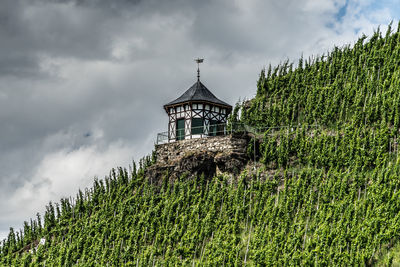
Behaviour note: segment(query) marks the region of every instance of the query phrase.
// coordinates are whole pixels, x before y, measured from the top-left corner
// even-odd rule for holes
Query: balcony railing
[[[164,132],[158,133],[157,138],[156,144],[161,144],[187,139],[196,138],[200,138],[216,136],[221,136],[229,134],[233,131],[237,132],[241,127],[238,128],[237,126],[233,127],[226,124],[214,124],[212,125],[195,127],[191,127],[189,134],[187,129],[179,129],[175,131],[174,135],[168,136],[168,132]]]
[[[206,126],[192,127],[189,134],[185,134],[185,129],[179,129],[176,131],[174,136],[169,137],[168,132],[162,132],[157,134],[157,139],[156,144],[163,144],[177,141],[187,139],[196,138],[200,138],[216,136],[221,136],[230,134],[235,133],[241,133],[245,132],[250,133],[254,135],[259,135],[268,133],[272,135],[277,132],[284,130],[289,132],[293,131],[298,127],[307,129],[312,128],[319,128],[319,125],[307,125],[289,126],[267,127],[262,127],[258,128],[254,127],[241,123],[233,123],[229,124],[218,124]]]

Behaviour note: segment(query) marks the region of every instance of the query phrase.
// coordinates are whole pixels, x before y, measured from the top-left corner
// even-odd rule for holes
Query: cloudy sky
[[[295,62],[303,53],[306,58],[313,54],[322,54],[336,45],[353,44],[361,34],[370,35],[380,24],[383,30],[392,19],[396,27],[400,14],[400,0],[268,0],[207,0],[203,1],[173,0],[0,0],[0,240],[6,236],[10,226],[20,228],[23,222],[41,212],[49,201],[58,201],[61,197],[75,195],[78,189],[90,186],[95,176],[103,178],[113,166],[126,166],[152,151],[157,132],[167,130],[167,117],[161,106],[176,98],[195,82],[196,67],[193,58],[205,57],[201,70],[203,83],[221,99],[232,104],[241,99],[253,97],[260,69],[269,64],[276,64],[287,59]]]

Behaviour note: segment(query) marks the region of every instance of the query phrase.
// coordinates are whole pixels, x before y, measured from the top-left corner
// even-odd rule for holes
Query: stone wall
[[[195,176],[204,175],[209,177],[222,172],[235,174],[240,172],[249,160],[247,156],[247,147],[249,139],[248,134],[231,134],[231,135],[192,139],[183,140],[156,146],[156,156],[157,160],[155,164],[149,167],[146,174],[149,178],[157,180],[167,173],[171,176],[178,177],[182,175]]]
[[[192,153],[202,153],[209,152],[216,153],[220,152],[229,153],[246,153],[247,147],[247,136],[243,135],[227,135],[225,136],[217,136],[204,138],[188,139],[169,143],[156,146],[157,163],[166,164],[179,160],[183,157],[188,155]]]

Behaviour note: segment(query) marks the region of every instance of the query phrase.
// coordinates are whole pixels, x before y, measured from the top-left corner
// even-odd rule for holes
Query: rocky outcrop
[[[231,135],[185,140],[175,142],[156,146],[156,163],[146,169],[146,176],[154,182],[159,183],[164,175],[174,179],[184,176],[191,177],[198,177],[202,175],[206,177],[211,177],[219,173],[238,174],[245,166],[249,160],[246,151],[249,138],[246,134],[233,134]]]
[[[215,156],[214,161],[215,162],[217,166],[219,171],[223,173],[227,173],[238,174],[245,166],[248,161],[248,158],[246,153],[231,152],[225,153],[227,152],[222,152],[224,153],[219,153]]]

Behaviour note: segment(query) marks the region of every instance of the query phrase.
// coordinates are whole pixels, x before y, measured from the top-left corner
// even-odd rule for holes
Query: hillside
[[[398,153],[400,106],[400,26],[393,33],[390,27],[384,35],[377,30],[373,36],[360,38],[353,46],[337,47],[327,54],[293,64],[286,63],[261,71],[255,98],[236,107],[230,122],[241,122],[259,129],[257,148],[250,144],[248,151],[251,156],[256,152],[257,170],[249,168],[233,179],[224,174],[209,179],[202,176],[193,179],[181,178],[173,181],[166,176],[161,185],[155,185],[145,178],[145,169],[155,161],[149,157],[141,161],[139,168],[112,170],[109,177],[104,180],[95,180],[92,188],[80,191],[74,199],[62,199],[58,205],[50,203],[44,216],[24,223],[23,232],[12,230],[0,249],[0,264],[6,266],[52,265],[71,266],[124,265],[128,266],[201,265],[334,265],[390,265],[399,260],[400,234],[400,160]],[[242,109],[240,120],[235,116]]]

